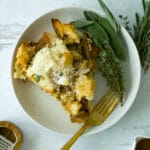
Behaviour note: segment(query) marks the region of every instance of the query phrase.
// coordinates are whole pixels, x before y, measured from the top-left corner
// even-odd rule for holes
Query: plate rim
[[[47,12],[34,19],[33,20],[32,22],[25,27],[16,40],[16,42],[13,48],[12,57],[11,55],[10,69],[11,85],[13,92],[16,98],[16,100],[19,104],[25,113],[27,114],[28,118],[34,122],[40,127],[47,130],[48,131],[56,134],[65,135],[70,135],[72,134],[64,133],[50,129],[41,124],[30,115],[24,108],[19,100],[19,99],[16,93],[14,85],[13,70],[14,62],[16,51],[17,48],[19,43],[20,43],[21,39],[25,33],[34,23],[42,18],[47,15],[56,11],[58,11],[66,9],[74,9],[87,10],[92,11],[100,15],[104,15],[104,13],[99,10],[92,8],[88,7],[84,7],[74,6],[70,5],[72,6],[66,6],[54,8]],[[125,116],[133,104],[137,95],[139,88],[141,80],[141,68],[139,55],[137,49],[133,40],[125,28],[121,26],[121,30],[123,30],[128,38],[133,43],[135,51],[137,58],[138,61],[137,61],[139,68],[139,75],[137,83],[136,90],[134,90],[134,95],[132,94],[133,95],[132,98],[133,99],[130,104],[128,108],[118,117],[114,120],[108,125],[101,129],[101,128],[98,129],[91,132],[91,131],[84,133],[83,136],[91,135],[95,134],[99,132],[101,132],[113,126],[114,125]]]

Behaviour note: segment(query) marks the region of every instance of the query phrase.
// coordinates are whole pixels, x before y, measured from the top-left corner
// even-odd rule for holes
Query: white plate
[[[67,113],[62,109],[62,106],[49,95],[45,93],[33,84],[29,82],[24,83],[20,80],[12,78],[12,84],[17,98],[20,104],[30,117],[43,127],[47,128],[48,130],[53,131],[64,134],[71,134],[75,132],[81,125],[77,124],[72,124]],[[102,125],[94,127],[85,134],[93,134],[97,132],[101,131],[111,126],[117,122],[121,118],[122,118],[129,109],[133,103],[139,88],[141,74],[139,57],[135,46],[132,40],[129,35],[123,27],[121,30],[121,36],[125,42],[126,48],[126,53],[127,59],[124,65],[125,69],[125,75],[126,91],[124,99],[125,103],[123,107],[119,105]],[[103,14],[92,9],[79,8],[75,7],[70,7],[68,8],[63,8],[55,10],[44,15],[33,22],[24,32],[18,41],[15,50],[24,41],[30,41],[38,40],[41,35],[44,31],[52,32],[52,27],[50,23],[52,17],[57,18],[66,23],[74,20],[83,18],[83,10],[90,10],[98,13],[99,14]],[[107,91],[106,82],[100,74],[96,75],[97,84],[95,94],[95,98],[94,102],[100,99],[101,96]],[[13,71],[13,66],[15,55],[15,51],[12,60],[12,73]]]

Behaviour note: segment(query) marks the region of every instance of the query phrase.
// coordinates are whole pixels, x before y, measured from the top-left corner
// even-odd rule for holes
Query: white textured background
[[[0,120],[8,120],[18,125],[22,132],[24,137],[20,150],[59,150],[62,145],[69,139],[69,137],[50,133],[45,130],[43,130],[28,117],[23,111],[19,104],[18,104],[10,86],[10,80],[9,76],[10,70],[10,61],[13,49],[17,39],[23,31],[33,20],[37,18],[41,15],[53,9],[68,5],[87,7],[93,8],[101,10],[98,4],[97,0],[31,0],[0,0]],[[135,102],[127,114],[116,124],[112,127],[100,133],[90,136],[80,138],[77,142],[73,145],[72,150],[132,150],[132,145],[135,136],[140,135],[146,135],[150,136],[150,71],[145,75],[143,76],[139,92],[135,101]],[[130,19],[132,24],[134,23],[134,12],[138,12],[142,13],[141,0],[105,0],[108,6],[117,17],[119,14],[128,15]]]

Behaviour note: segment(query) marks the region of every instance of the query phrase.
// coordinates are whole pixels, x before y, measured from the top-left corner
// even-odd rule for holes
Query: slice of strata
[[[88,49],[86,44],[86,51],[85,48],[85,39],[84,41],[75,30],[72,24],[68,24],[63,25],[59,20],[53,19],[52,23],[55,29],[56,35],[47,33],[43,34],[39,42],[21,44],[17,51],[14,69],[14,78],[17,78],[26,80],[30,80],[42,89],[60,101],[65,110],[69,113],[72,122],[79,123],[84,122],[89,115],[91,107],[90,101],[93,99],[93,96],[95,84],[95,80],[93,79],[94,69],[94,61],[86,55]],[[59,36],[59,29],[55,27],[56,22],[63,26],[60,31],[66,36]]]

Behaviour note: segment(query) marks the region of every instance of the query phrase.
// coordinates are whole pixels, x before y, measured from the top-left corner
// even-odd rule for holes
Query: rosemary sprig
[[[89,32],[88,28],[87,31],[89,35],[93,40],[95,44],[99,49],[99,52],[96,60],[97,62],[97,66],[98,68],[102,73],[107,82],[107,83],[113,91],[117,92],[121,97],[121,104],[123,104],[123,102],[122,100],[125,89],[124,86],[123,74],[123,70],[121,62],[116,57],[109,43],[102,44],[105,42],[100,43],[98,39],[97,38],[99,37],[94,34],[100,34],[101,36],[101,33],[97,32],[96,31],[93,35],[93,32]],[[91,24],[91,28],[94,28],[93,24],[92,26]]]
[[[143,17],[141,19],[138,13],[135,14],[136,19],[136,23],[133,28],[134,28],[134,32],[132,35],[132,30],[130,26],[129,25],[128,17],[124,17],[121,15],[119,15],[119,16],[122,21],[124,26],[127,30],[133,39],[137,47],[139,53],[141,64],[145,72],[147,71],[150,66],[150,1],[148,0],[142,0],[143,7],[144,13]],[[104,0],[98,0],[99,2],[110,22],[113,26],[116,31],[120,31],[116,29],[118,29],[119,25],[109,9],[107,7],[103,1]]]
[[[132,37],[133,37],[132,32],[132,30],[130,26],[128,16],[119,15],[119,17],[121,20],[123,25],[126,29],[130,35]]]
[[[133,39],[137,47],[139,53],[141,64],[142,68],[143,67],[145,73],[149,68],[150,66],[150,1],[142,0],[143,10],[144,12],[143,17],[139,17],[141,16],[137,13],[135,13],[136,24],[133,27],[134,31],[133,32],[130,26],[129,27],[129,22],[128,17],[124,17],[121,15],[119,15],[119,17],[121,20],[123,25],[127,30]]]
[[[108,46],[101,47],[99,44],[100,50],[100,51],[98,55],[97,64],[99,69],[102,73],[105,78],[106,78],[107,82],[107,83],[111,88],[114,91],[118,92],[121,96],[122,97],[123,97],[124,92],[125,88],[124,89],[123,73],[123,69],[121,64],[115,56],[111,47],[107,45]],[[121,99],[121,104],[123,104],[122,98]]]
[[[143,7],[144,13],[143,17],[141,19],[138,13],[135,14],[136,18],[136,24],[134,26],[134,33],[133,37],[136,45],[138,49],[139,54],[141,62],[141,64],[145,72],[147,71],[150,66],[150,1],[142,0]]]

